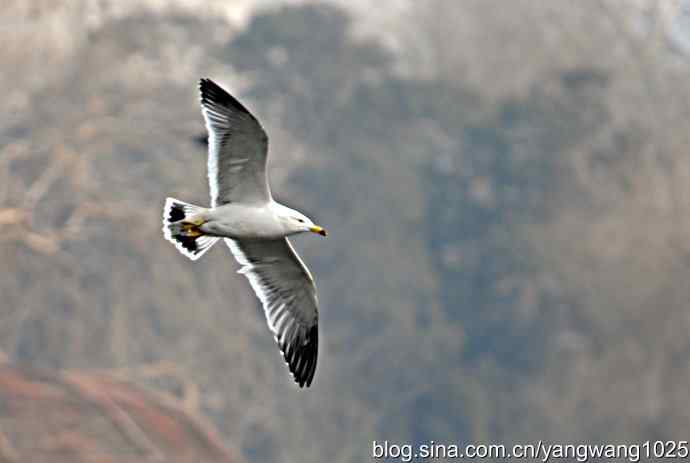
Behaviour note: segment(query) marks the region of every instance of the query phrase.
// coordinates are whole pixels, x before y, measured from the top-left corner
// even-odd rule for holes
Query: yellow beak
[[[319,226],[314,226],[310,228],[310,230],[311,232],[319,234],[323,236],[327,236],[327,231],[323,228]]]

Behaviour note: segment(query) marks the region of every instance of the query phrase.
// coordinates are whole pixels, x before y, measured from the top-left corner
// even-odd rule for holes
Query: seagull
[[[200,99],[202,111],[208,133],[208,176],[211,201],[209,209],[168,197],[165,202],[163,214],[163,235],[184,255],[192,260],[198,260],[222,237],[241,267],[238,273],[245,275],[262,305],[266,319],[291,373],[299,387],[310,386],[315,374],[318,350],[318,303],[314,279],[308,269],[294,249],[287,236],[309,231],[326,237],[326,230],[301,213],[277,202],[272,197],[267,175],[268,137],[258,120],[236,99],[211,80],[204,78],[199,81]]]

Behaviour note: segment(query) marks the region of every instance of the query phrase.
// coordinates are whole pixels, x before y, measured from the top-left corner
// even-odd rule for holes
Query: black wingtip
[[[203,134],[195,136],[192,139],[194,143],[203,146],[208,146],[208,135],[206,134]]]
[[[295,339],[296,343],[290,344],[287,343],[281,346],[285,360],[294,379],[300,388],[306,387],[310,387],[314,377],[316,368],[318,353],[318,325],[314,324],[307,332],[304,338],[303,344],[295,344],[301,342],[300,338]]]
[[[228,108],[237,111],[245,113],[253,117],[251,114],[240,102],[212,80],[208,78],[201,78],[199,81],[199,89],[201,97],[201,101],[202,105],[219,106]]]

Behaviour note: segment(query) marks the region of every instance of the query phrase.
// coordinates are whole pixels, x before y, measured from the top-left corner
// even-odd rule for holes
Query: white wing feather
[[[280,347],[286,362],[295,380],[301,387],[310,385],[314,376],[318,352],[318,303],[314,281],[308,270],[294,250],[287,238],[275,240],[265,240],[257,241],[224,239],[235,257],[242,266],[240,272],[246,276],[262,304],[268,325]]]
[[[199,84],[201,105],[209,137],[208,174],[212,207],[234,202],[253,203],[265,203],[272,200],[266,172],[268,143],[267,135],[255,117],[237,100],[212,81],[208,79],[201,79]]]

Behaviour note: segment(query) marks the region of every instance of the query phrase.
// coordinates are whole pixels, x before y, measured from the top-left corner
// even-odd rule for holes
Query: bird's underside
[[[291,373],[300,387],[311,385],[315,372],[318,353],[318,304],[314,279],[291,245],[286,235],[309,230],[324,235],[325,231],[298,212],[276,203],[272,199],[266,173],[268,138],[258,121],[244,106],[209,79],[201,79],[200,86],[202,111],[209,135],[208,173],[211,197],[211,208],[203,208],[171,198],[166,199],[163,218],[163,235],[175,245],[180,252],[192,260],[198,260],[222,237],[241,266],[240,273],[245,275],[262,304],[267,323],[279,345]]]

